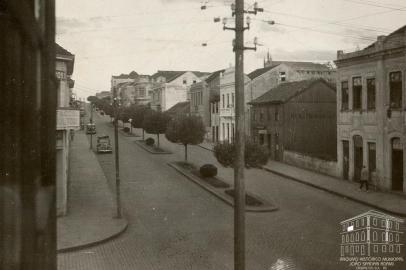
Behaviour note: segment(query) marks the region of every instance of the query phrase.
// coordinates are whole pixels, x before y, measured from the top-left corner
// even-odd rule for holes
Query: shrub
[[[200,167],[200,174],[204,177],[213,177],[217,175],[217,167],[211,164],[206,164]]]
[[[155,142],[155,140],[154,139],[149,137],[150,138],[147,138],[145,142],[146,142],[146,145],[151,146],[153,146]]]
[[[129,133],[130,132],[130,128],[128,127],[124,127],[123,130],[124,132]]]
[[[249,168],[254,167],[254,168],[259,167],[266,164],[269,157],[268,152],[266,148],[252,141],[247,140],[245,144],[245,154],[244,158],[245,162],[245,167]],[[215,145],[214,150],[214,154],[219,163],[226,167],[233,167],[234,165],[236,153],[235,144],[227,142],[222,142]]]

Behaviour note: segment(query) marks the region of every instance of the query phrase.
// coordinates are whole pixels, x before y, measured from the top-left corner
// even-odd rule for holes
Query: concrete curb
[[[123,223],[120,229],[109,235],[103,238],[90,242],[77,245],[63,248],[59,249],[57,249],[57,253],[63,253],[75,251],[95,246],[109,241],[119,236],[124,233],[127,229],[128,228],[128,224],[127,220],[123,217]]]
[[[214,188],[209,184],[202,181],[197,177],[186,171],[174,163],[172,162],[166,164],[173,168],[187,178],[206,190],[224,202],[234,208],[234,201],[231,197],[224,193],[224,191],[234,187],[226,188]],[[246,191],[246,194],[264,203],[264,205],[256,207],[252,206],[246,206],[246,212],[269,212],[278,210],[278,208],[274,206],[270,203]]]
[[[388,209],[379,205],[364,201],[355,197],[344,194],[331,189],[314,184],[307,181],[302,180],[285,174],[271,169],[264,166],[263,165],[262,169],[271,173],[284,177],[303,184],[322,190],[343,198],[344,198],[363,204],[377,209],[391,214],[403,217],[406,217],[406,213],[399,212]]]
[[[150,149],[150,148],[146,146],[141,142],[143,140],[135,140],[134,142],[141,148],[148,152],[152,154],[171,154],[173,153],[165,150],[163,150],[163,152],[154,151]]]
[[[214,150],[207,147],[203,146],[199,144],[200,145],[196,145],[204,149],[209,151],[214,152]]]

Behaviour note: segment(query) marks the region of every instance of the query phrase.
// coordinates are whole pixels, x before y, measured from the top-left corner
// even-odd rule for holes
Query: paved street
[[[140,148],[133,142],[136,138],[120,136],[120,153],[123,207],[129,226],[126,232],[112,241],[85,250],[58,255],[58,266],[60,270],[105,269],[233,269],[233,209],[206,191],[179,174],[165,163],[184,159],[183,146],[175,145],[168,142],[161,135],[161,147],[175,153],[171,155],[153,155]],[[252,169],[246,171],[247,190],[279,206],[279,211],[267,213],[247,213],[247,269],[324,269],[348,269],[339,263],[340,228],[339,222],[368,210],[368,207],[284,178],[262,170]],[[196,164],[213,163],[220,167],[211,152],[193,145],[189,150],[189,160]],[[99,161],[112,188],[114,187],[114,155],[98,155]],[[113,137],[113,129],[108,117],[102,117],[95,114],[98,135],[104,133]],[[219,176],[229,182],[232,182],[232,169],[219,169]]]

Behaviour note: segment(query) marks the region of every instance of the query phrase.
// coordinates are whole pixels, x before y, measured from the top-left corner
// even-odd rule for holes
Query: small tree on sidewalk
[[[168,123],[170,119],[167,115],[161,112],[151,111],[144,117],[143,126],[144,128],[148,133],[157,135],[157,144],[158,148],[160,146],[159,135],[165,133],[167,126]]]
[[[205,131],[205,127],[201,118],[202,117],[180,115],[173,119],[168,125],[168,127],[165,133],[166,138],[170,141],[174,143],[180,143],[184,145],[185,149],[185,162],[187,162],[188,157],[187,150],[187,146],[190,144],[194,145],[202,143],[204,139]]]
[[[142,130],[142,138],[144,141],[144,124],[143,126],[145,116],[152,110],[148,107],[144,105],[135,105],[131,111],[131,118],[132,120],[131,125],[135,128],[141,128]]]
[[[245,157],[244,155],[245,162],[245,168],[258,168],[266,164],[268,160],[269,156],[268,152],[266,148],[251,140],[247,140],[245,144]],[[221,142],[216,144],[214,148],[214,154],[218,162],[225,167],[234,167],[235,158],[236,154],[235,144],[227,141]]]

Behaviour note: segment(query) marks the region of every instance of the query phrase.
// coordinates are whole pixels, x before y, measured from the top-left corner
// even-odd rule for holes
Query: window
[[[232,94],[232,105],[234,108],[235,101],[235,97],[233,92]]]
[[[260,111],[259,120],[262,121],[263,121],[263,110],[261,107]]]
[[[222,98],[222,108],[225,108],[225,97],[223,93]]]
[[[382,220],[381,223],[381,227],[385,228],[386,227],[385,220]]]
[[[197,83],[196,82],[196,80],[193,80],[193,84]]]
[[[386,250],[386,245],[382,245],[382,252],[384,252],[385,254]]]
[[[369,142],[368,145],[368,151],[369,167],[369,171],[372,172],[376,171],[376,144],[371,142]]]
[[[229,94],[227,94],[227,108],[231,106],[230,105],[229,100],[230,102],[229,98]]]
[[[342,235],[342,243],[345,243],[345,237],[346,236]]]
[[[222,135],[224,141],[225,139],[225,123],[222,123],[223,137]]]
[[[358,243],[359,239],[359,233],[357,231],[355,239]]]
[[[349,240],[349,235],[347,233],[346,237],[346,241],[348,244]]]
[[[344,81],[342,82],[341,83],[341,110],[348,110],[349,106],[348,105],[349,101],[348,86],[348,81]]]
[[[399,242],[399,234],[396,234],[396,242]]]
[[[396,109],[400,109],[402,105],[402,80],[401,75],[402,75],[400,71],[396,71],[398,72],[391,72],[390,75],[390,107]]]
[[[377,241],[378,235],[377,237],[377,233],[375,230],[373,233],[373,241]]]
[[[382,242],[383,242],[387,241],[386,237],[386,233],[384,232],[382,232]]]
[[[359,227],[359,221],[357,219],[356,222],[355,227]]]
[[[396,252],[399,253],[400,253],[400,245],[397,245],[396,248]]]
[[[391,232],[389,235],[389,242],[393,242],[393,235]]]
[[[375,78],[369,78],[371,79],[367,79],[367,109],[370,110],[375,110],[376,106],[376,91],[375,82]]]
[[[378,245],[374,245],[374,252],[378,252]]]
[[[185,79],[183,79],[183,84],[187,84],[187,80]]]
[[[365,233],[363,230],[361,233],[361,241],[365,241]]]
[[[279,77],[281,82],[287,81],[286,80],[286,72],[279,72]]]
[[[362,218],[361,221],[361,225],[363,228],[364,224],[364,218]]]
[[[227,140],[230,141],[230,125],[231,124],[227,123]]]
[[[352,81],[353,99],[353,110],[361,110],[362,108],[362,82],[361,77],[354,77]]]
[[[373,225],[376,226],[377,226],[377,219],[375,218],[373,218]]]
[[[267,120],[271,120],[271,109],[269,106],[267,109]]]

